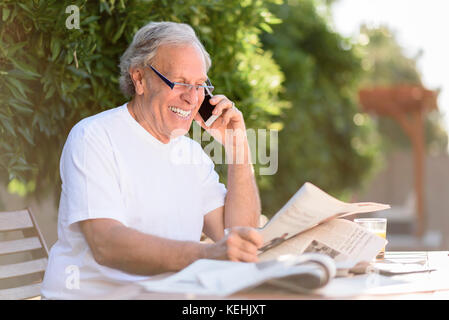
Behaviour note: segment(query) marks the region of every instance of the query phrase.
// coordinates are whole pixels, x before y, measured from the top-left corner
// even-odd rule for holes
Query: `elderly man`
[[[258,226],[260,211],[260,200],[249,158],[248,143],[245,137],[238,143],[224,134],[226,130],[245,132],[243,115],[225,95],[215,95],[210,101],[218,118],[210,127],[206,126],[198,111],[205,97],[205,87],[211,87],[206,75],[212,61],[190,26],[169,22],[147,24],[137,32],[131,44],[122,57],[120,85],[123,92],[132,98],[129,103],[82,120],[71,130],[63,150],[60,163],[62,190],[59,209],[58,240],[51,251],[42,289],[43,296],[52,299],[98,298],[120,285],[148,278],[155,274],[180,270],[198,259],[204,258],[251,262],[257,261],[257,250],[263,243],[260,234],[253,228]],[[207,157],[199,144],[186,136],[193,119],[224,145],[229,162],[227,189],[220,183],[212,161]],[[190,154],[201,154],[203,161],[177,163],[173,160],[174,150],[190,150]],[[199,242],[203,230],[215,243]],[[235,162],[237,154],[243,155],[243,161]]]

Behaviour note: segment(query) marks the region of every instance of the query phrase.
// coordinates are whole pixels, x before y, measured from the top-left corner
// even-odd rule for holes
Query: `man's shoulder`
[[[122,120],[120,113],[123,113],[123,106],[121,107],[117,107],[103,111],[94,115],[86,117],[74,125],[70,131],[65,144],[65,147],[76,148],[92,146],[109,145],[110,136],[112,131],[116,130]]]
[[[120,119],[122,115],[124,106],[116,107],[98,113],[87,117],[79,121],[71,130],[70,134],[72,135],[83,136],[93,134],[97,135],[106,130],[114,126],[116,121]]]

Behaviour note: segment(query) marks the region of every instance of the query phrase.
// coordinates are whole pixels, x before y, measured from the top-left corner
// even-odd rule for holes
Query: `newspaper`
[[[260,231],[264,239],[264,244],[258,253],[261,260],[272,259],[284,254],[298,254],[310,252],[315,252],[327,254],[337,262],[355,264],[362,261],[371,261],[386,244],[386,240],[370,232],[349,220],[339,218],[354,214],[378,211],[388,209],[390,205],[369,202],[357,203],[345,203],[331,196],[307,181],[281,209]]]
[[[139,283],[149,292],[178,293],[202,295],[227,296],[243,290],[254,289],[265,284],[273,285],[284,289],[307,293],[325,286],[336,275],[336,267],[334,261],[326,255],[315,253],[299,255],[285,255],[274,259],[256,263],[249,263],[203,259],[198,260],[179,272],[162,279],[144,281]]]
[[[361,261],[371,261],[386,244],[386,240],[345,219],[337,219],[352,214],[377,211],[390,208],[390,206],[376,203],[346,203],[334,198],[310,183],[305,183],[286,204],[260,231],[264,239],[264,244],[259,253],[260,263],[249,263],[203,259],[198,260],[179,272],[161,279],[152,279],[139,283],[148,291],[154,292],[225,296],[243,291],[260,288],[267,285],[302,293],[308,293],[326,286],[337,274],[337,268],[342,265],[351,268]]]
[[[385,245],[386,240],[370,232],[356,224],[348,220],[342,219],[334,219],[309,230],[299,234],[268,250],[259,254],[260,260],[272,259],[280,255],[289,254],[298,254],[310,252],[314,252],[326,254],[332,258],[337,262],[352,262],[354,265],[362,261],[371,261]]]

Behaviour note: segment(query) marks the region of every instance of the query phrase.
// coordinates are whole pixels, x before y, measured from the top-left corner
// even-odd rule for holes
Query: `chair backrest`
[[[5,299],[25,299],[40,296],[40,288],[48,259],[48,249],[40,230],[30,208],[18,211],[0,212],[0,300]]]

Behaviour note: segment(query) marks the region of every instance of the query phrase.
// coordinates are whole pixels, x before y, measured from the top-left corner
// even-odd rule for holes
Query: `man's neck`
[[[156,134],[156,131],[152,129],[150,123],[143,118],[143,117],[138,115],[138,112],[136,112],[136,103],[136,98],[133,98],[128,104],[127,106],[128,110],[131,115],[139,125],[140,125],[150,134],[155,138],[161,142],[165,144],[169,143],[171,138],[164,135]]]

